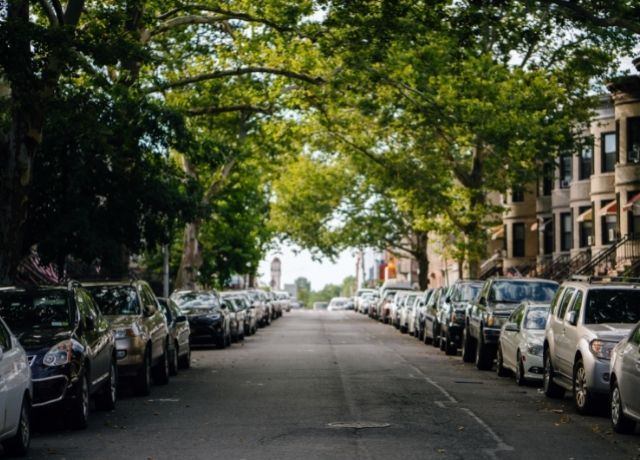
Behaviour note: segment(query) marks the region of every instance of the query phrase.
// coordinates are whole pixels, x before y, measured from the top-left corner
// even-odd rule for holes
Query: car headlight
[[[70,363],[74,349],[81,351],[84,347],[72,338],[71,340],[66,340],[57,344],[48,351],[43,358],[43,365],[50,367],[55,367],[64,365]]]
[[[486,323],[487,321],[487,326],[492,327],[496,324],[496,319],[491,313],[487,318]]]
[[[597,358],[609,360],[611,357],[612,352],[615,347],[616,342],[612,342],[600,340],[597,339],[590,342],[590,350]]]
[[[539,356],[543,356],[543,346],[539,344],[531,344],[527,346],[527,353],[531,355]]]
[[[135,325],[134,326],[127,328],[123,328],[115,329],[114,331],[114,335],[116,339],[124,338],[129,337],[136,337],[140,335],[140,331],[138,327]]]

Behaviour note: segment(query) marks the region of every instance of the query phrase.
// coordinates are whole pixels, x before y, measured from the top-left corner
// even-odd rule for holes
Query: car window
[[[566,288],[562,287],[557,290],[557,291],[552,301],[551,313],[556,316],[558,316],[557,315],[563,294]]]
[[[509,318],[509,322],[512,322],[517,324],[520,325],[525,306],[521,305],[515,309],[512,313]]]
[[[584,319],[584,324],[619,323],[635,323],[640,321],[640,290],[636,289],[594,289],[590,290],[587,296]]]
[[[4,322],[0,321],[0,346],[3,352],[5,352],[11,349],[11,337],[9,331],[3,323]]]
[[[575,291],[575,288],[566,288],[565,291],[561,301],[560,306],[557,313],[557,318],[562,319],[563,318],[566,311],[573,295]]]
[[[92,295],[103,315],[135,315],[140,314],[140,307],[135,287],[130,286],[90,286],[86,288]]]
[[[97,315],[93,307],[93,303],[83,291],[79,289],[75,291],[75,298],[78,309],[82,318],[83,324],[87,325],[86,324],[87,319],[91,320],[95,324],[97,320]]]
[[[493,281],[488,299],[490,302],[509,303],[519,303],[525,300],[545,303],[550,301],[553,297],[558,287],[557,283],[545,281],[502,280]]]
[[[636,345],[640,345],[640,325],[638,325],[632,333],[630,337],[629,342]]]
[[[36,291],[6,291],[0,293],[0,315],[11,329],[17,334],[23,331],[31,331],[41,329],[67,329],[75,323],[76,315],[72,312],[67,291],[57,290],[46,291],[40,290]]]
[[[568,320],[569,315],[572,311],[576,313],[576,319],[578,318],[580,313],[583,301],[584,295],[583,290],[578,290],[572,302],[565,315],[565,320]]]
[[[531,330],[544,330],[545,328],[548,316],[549,310],[548,308],[540,307],[535,307],[528,310],[524,319],[523,328]]]
[[[469,302],[474,300],[480,291],[482,284],[474,284],[467,283],[458,285],[454,292],[452,293],[451,300],[455,302]]]

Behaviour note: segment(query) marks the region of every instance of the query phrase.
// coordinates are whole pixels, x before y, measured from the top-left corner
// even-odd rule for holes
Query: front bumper
[[[195,344],[201,344],[210,343],[214,341],[221,340],[224,336],[225,332],[221,321],[210,322],[200,321],[190,321],[190,343]]]
[[[584,363],[587,379],[587,386],[590,392],[604,394],[609,394],[610,388],[610,361],[596,358],[589,353],[583,353],[583,365]]]
[[[521,359],[524,371],[524,377],[529,380],[542,380],[544,371],[544,367],[543,356],[535,355],[525,352],[521,354]]]
[[[482,330],[482,337],[485,344],[497,344],[499,340],[500,336],[501,330],[500,328],[490,327],[484,327]]]
[[[116,339],[116,354],[118,370],[118,375],[123,377],[136,375],[143,364],[146,347],[146,343],[142,337],[126,337],[122,338]]]
[[[447,328],[447,337],[450,344],[454,345],[459,348],[462,342],[462,335],[464,327],[462,324],[454,323],[448,323]]]

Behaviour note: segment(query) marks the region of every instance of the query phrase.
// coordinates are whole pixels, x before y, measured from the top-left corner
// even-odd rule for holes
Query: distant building
[[[281,262],[279,258],[275,257],[271,263],[271,279],[270,286],[272,290],[280,290],[281,282]]]

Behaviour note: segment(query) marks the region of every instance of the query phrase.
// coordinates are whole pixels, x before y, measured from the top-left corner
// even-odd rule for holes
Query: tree
[[[297,297],[299,301],[308,306],[310,306],[311,282],[307,278],[303,277],[299,277],[295,279],[294,283],[296,287],[297,293]]]

